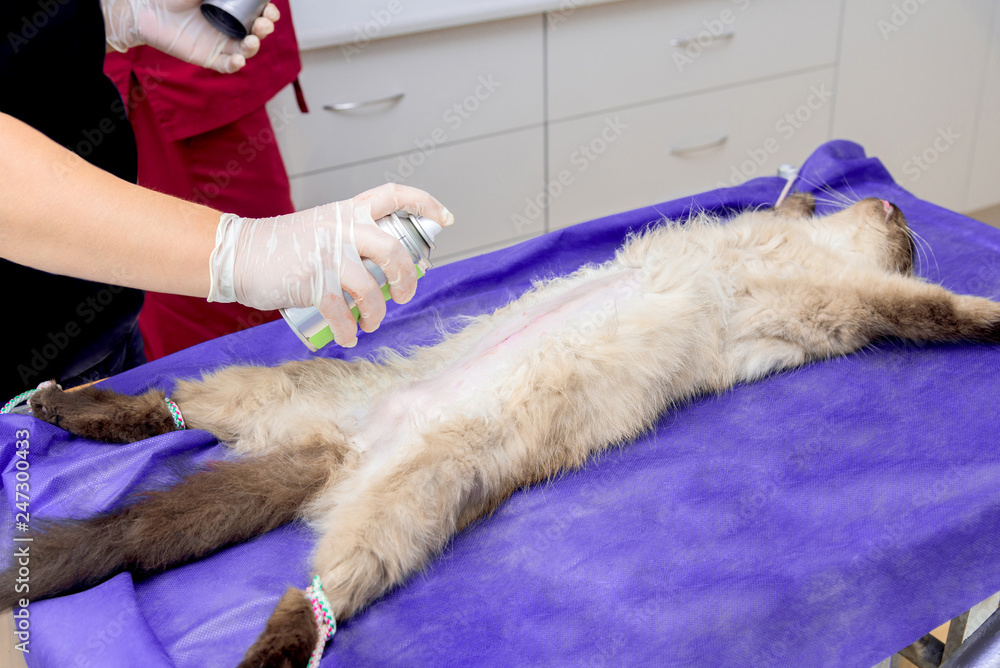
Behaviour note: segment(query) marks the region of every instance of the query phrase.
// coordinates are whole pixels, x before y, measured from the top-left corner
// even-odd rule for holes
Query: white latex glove
[[[274,22],[280,19],[280,12],[274,4],[267,5],[262,16],[253,23],[251,34],[241,41],[226,37],[206,21],[200,10],[201,0],[101,0],[107,43],[117,51],[123,52],[133,47],[145,44],[185,61],[224,73],[231,73],[241,69],[249,58],[256,54],[260,47],[260,40],[273,32]]]
[[[215,248],[210,259],[211,275],[209,301],[236,302],[262,310],[315,306],[330,324],[334,339],[340,346],[351,347],[357,343],[357,326],[367,332],[374,331],[384,318],[386,308],[381,289],[364,267],[362,258],[372,260],[387,276],[391,298],[398,303],[408,302],[415,292],[417,280],[414,263],[401,243],[378,227],[374,221],[398,210],[433,219],[444,227],[454,223],[453,215],[432,196],[420,189],[387,183],[350,199],[274,218],[258,219],[241,218],[233,214],[222,214],[217,231]],[[360,319],[356,323],[343,296],[343,290],[352,296],[360,312]]]

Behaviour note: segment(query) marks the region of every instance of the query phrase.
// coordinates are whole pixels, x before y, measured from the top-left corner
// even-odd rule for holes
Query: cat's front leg
[[[777,206],[772,210],[779,215],[788,218],[809,218],[814,215],[816,204],[814,196],[809,193],[801,192],[791,194],[787,197]]]
[[[923,283],[917,279],[893,276],[878,286],[866,286],[861,295],[862,302],[875,313],[875,324],[883,335],[916,340],[939,341],[974,340],[1000,343],[1000,303],[984,298],[953,293],[937,285]]]
[[[742,355],[742,368],[757,368],[758,372],[743,371],[741,377],[759,377],[768,371],[798,365],[809,359],[848,354],[881,337],[893,337],[922,341],[945,341],[974,340],[1000,342],[1000,304],[985,298],[955,294],[938,285],[930,284],[913,277],[866,272],[838,282],[815,283],[803,282],[780,282],[774,290],[761,289],[754,294],[753,301],[732,319],[732,330],[739,333],[737,340],[742,347],[734,346]],[[767,362],[754,366],[746,361],[763,358]],[[782,354],[787,354],[787,363],[775,364]]]
[[[173,431],[178,428],[165,401],[165,393],[159,390],[151,390],[141,395],[131,396],[93,386],[85,387],[70,391],[63,391],[54,382],[40,388],[29,400],[32,413],[35,417],[78,435],[95,440],[114,443],[128,443]]]

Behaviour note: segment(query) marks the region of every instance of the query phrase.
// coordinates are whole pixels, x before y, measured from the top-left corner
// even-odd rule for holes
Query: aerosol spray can
[[[430,260],[430,252],[435,249],[434,240],[442,228],[436,221],[402,212],[396,212],[375,222],[379,228],[397,239],[407,251],[415,264],[418,278],[422,277],[426,271],[432,267]],[[311,351],[315,352],[333,340],[333,335],[327,322],[315,307],[281,309],[280,313],[299,338]],[[379,266],[367,259],[363,261],[366,269],[375,279],[381,288],[384,298],[388,301],[390,296],[387,278]],[[344,290],[343,295],[356,320],[360,318],[360,313],[351,296]]]
[[[200,10],[207,21],[220,32],[233,39],[242,40],[250,33],[255,20],[261,16],[269,0],[204,0],[200,6]]]

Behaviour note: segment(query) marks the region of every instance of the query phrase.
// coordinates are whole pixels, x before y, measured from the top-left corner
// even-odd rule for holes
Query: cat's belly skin
[[[452,362],[439,374],[392,393],[358,421],[363,426],[356,446],[374,456],[388,453],[430,424],[454,417],[487,417],[498,408],[498,388],[517,381],[519,368],[546,346],[559,344],[589,325],[598,327],[611,321],[624,301],[641,293],[640,275],[637,269],[621,269],[594,278],[570,290],[523,310],[513,312],[493,327],[469,350]]]

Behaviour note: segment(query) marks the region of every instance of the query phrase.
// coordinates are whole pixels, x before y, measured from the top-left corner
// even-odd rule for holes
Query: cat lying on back
[[[498,311],[478,318],[437,345],[402,355],[387,351],[382,362],[317,359],[270,368],[230,366],[198,381],[179,381],[173,395],[189,427],[208,430],[242,457],[190,476],[169,491],[154,493],[117,512],[89,520],[55,523],[32,542],[32,600],[89,587],[125,569],[140,573],[160,571],[303,517],[319,534],[311,569],[320,576],[336,619],[343,620],[421,567],[461,528],[494,508],[517,489],[582,464],[590,455],[643,433],[667,409],[698,394],[715,392],[814,360],[852,353],[882,336],[921,340],[1000,340],[1000,305],[984,298],[956,295],[912,276],[914,246],[902,212],[886,201],[869,198],[826,218],[814,218],[812,197],[796,194],[776,210],[747,212],[724,224],[701,218],[682,225],[665,223],[627,241],[613,260],[542,284]],[[93,388],[67,393],[49,386],[31,398],[33,415],[88,438],[124,443],[175,430],[160,390],[133,397]],[[317,626],[304,592],[290,587],[241,666],[304,666],[317,640]],[[14,605],[13,570],[0,575],[0,609]]]

